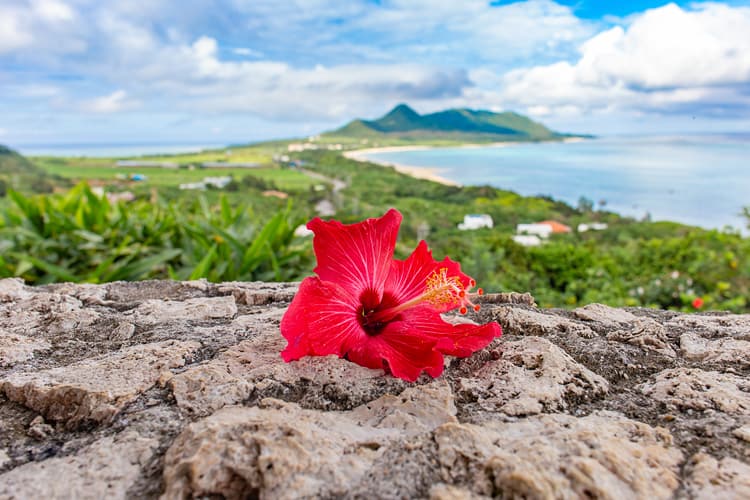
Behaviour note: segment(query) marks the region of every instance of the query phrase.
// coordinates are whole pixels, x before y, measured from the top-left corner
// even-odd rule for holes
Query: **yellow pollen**
[[[465,294],[464,287],[458,276],[448,276],[448,268],[440,268],[432,273],[428,278],[426,282],[426,289],[422,299],[436,306],[442,306],[456,302]]]

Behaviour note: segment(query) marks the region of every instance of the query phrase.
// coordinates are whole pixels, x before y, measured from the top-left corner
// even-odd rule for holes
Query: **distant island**
[[[552,131],[544,125],[518,113],[508,111],[499,113],[483,110],[475,110],[464,108],[447,110],[421,115],[406,104],[399,104],[384,116],[375,120],[355,119],[339,129],[323,133],[321,137],[328,140],[337,139],[353,139],[390,142],[394,140],[416,143],[428,141],[442,141],[475,143],[514,141],[538,141],[559,140],[579,136]]]

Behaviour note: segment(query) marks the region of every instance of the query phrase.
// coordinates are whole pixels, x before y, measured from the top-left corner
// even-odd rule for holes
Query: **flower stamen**
[[[458,312],[463,315],[467,313],[470,306],[473,311],[479,311],[481,306],[472,302],[471,298],[484,294],[481,288],[475,293],[468,293],[459,276],[448,276],[448,268],[440,268],[431,273],[425,283],[425,292],[417,297],[393,307],[378,311],[373,311],[364,315],[363,321],[365,325],[389,321],[401,312],[422,303],[428,303],[440,309],[453,309],[458,308]],[[473,288],[476,284],[476,280],[470,279],[468,289]]]

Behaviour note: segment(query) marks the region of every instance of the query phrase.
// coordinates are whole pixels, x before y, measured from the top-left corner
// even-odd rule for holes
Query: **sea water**
[[[591,200],[595,206],[630,216],[655,220],[668,220],[710,228],[732,227],[743,230],[749,222],[741,216],[742,206],[750,206],[750,136],[738,134],[717,136],[635,137],[589,139],[576,142],[522,143],[482,147],[438,148],[418,150],[369,153],[365,156],[372,161],[433,168],[441,177],[466,185],[490,185],[528,195],[547,195],[576,206],[581,196]]]

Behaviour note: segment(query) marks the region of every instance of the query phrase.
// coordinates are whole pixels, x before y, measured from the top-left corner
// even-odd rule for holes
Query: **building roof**
[[[542,221],[537,224],[542,224],[550,226],[552,230],[552,233],[566,233],[571,232],[571,228],[566,225],[556,221],[549,220],[547,221]]]

